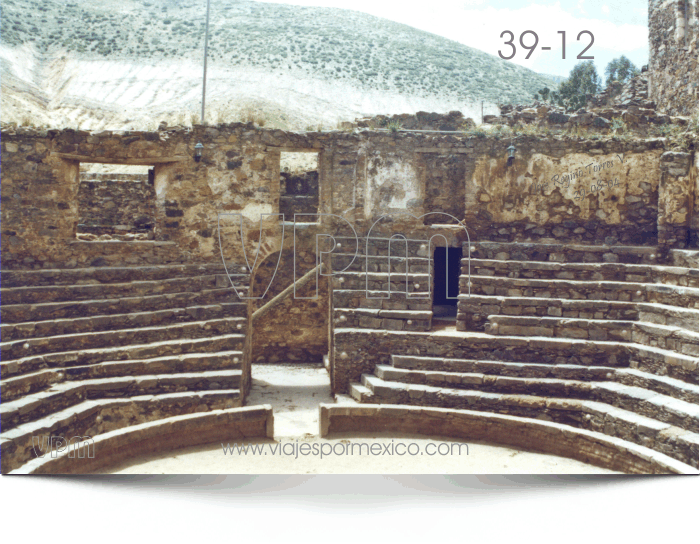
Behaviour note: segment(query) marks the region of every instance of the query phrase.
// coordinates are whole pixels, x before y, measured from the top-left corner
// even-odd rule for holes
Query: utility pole
[[[206,19],[205,40],[204,57],[203,74],[203,79],[202,102],[201,122],[203,126],[205,123],[205,108],[206,86],[207,65],[208,49],[209,25],[210,4],[210,0],[207,0],[207,10]]]

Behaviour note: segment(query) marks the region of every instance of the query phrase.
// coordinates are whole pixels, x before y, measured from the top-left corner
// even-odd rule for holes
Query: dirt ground
[[[511,448],[445,438],[391,434],[337,434],[327,439],[318,437],[318,404],[334,402],[330,392],[329,376],[322,365],[297,364],[253,365],[253,385],[246,405],[269,404],[273,407],[275,422],[275,440],[250,440],[245,444],[260,447],[257,454],[236,449],[231,453],[234,444],[214,444],[182,449],[175,452],[135,459],[127,465],[113,468],[110,473],[133,474],[366,474],[609,474],[613,472],[566,458],[517,450]],[[375,443],[381,444],[381,453],[374,456],[368,449]],[[380,450],[376,445],[373,451]]]

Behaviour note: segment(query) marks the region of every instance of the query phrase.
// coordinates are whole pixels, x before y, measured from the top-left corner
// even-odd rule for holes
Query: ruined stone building
[[[496,133],[479,136],[435,126],[435,116],[416,114],[411,130],[360,128],[327,132],[293,133],[241,124],[165,128],[155,132],[100,132],[11,128],[2,131],[1,451],[3,472],[87,472],[138,454],[244,437],[271,436],[273,416],[268,406],[246,406],[252,365],[284,361],[325,362],[338,403],[321,406],[321,432],[396,431],[478,440],[564,456],[611,469],[633,473],[697,471],[698,463],[698,189],[697,134],[683,150],[645,130],[660,115],[670,124],[687,125],[697,110],[697,2],[651,2],[650,60],[646,103],[619,104],[561,119],[543,107],[518,111],[535,126],[556,125],[564,129],[505,138]],[[76,465],[74,457],[35,456],[35,436],[90,436],[102,454]],[[576,137],[566,129],[624,112],[639,125],[624,137]],[[141,173],[96,173],[87,166],[95,163],[142,169]]]

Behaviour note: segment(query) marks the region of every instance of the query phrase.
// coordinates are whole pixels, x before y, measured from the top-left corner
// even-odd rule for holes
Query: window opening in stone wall
[[[78,211],[77,239],[88,241],[106,241],[111,240],[130,241],[154,240],[155,234],[156,201],[153,166],[88,163],[81,163],[79,172]]]
[[[456,321],[457,311],[457,297],[459,293],[459,282],[461,271],[462,247],[436,247],[433,256],[433,320]]]
[[[319,185],[318,164],[319,154],[312,152],[282,152],[280,156],[280,213],[284,214],[284,221],[294,222],[294,214],[314,214],[314,215],[297,216],[297,223],[313,223],[318,222],[319,200]]]

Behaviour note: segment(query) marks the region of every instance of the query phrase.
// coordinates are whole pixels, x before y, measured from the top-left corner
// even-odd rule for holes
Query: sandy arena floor
[[[390,434],[334,435],[330,440],[318,437],[318,404],[332,402],[329,377],[322,365],[281,364],[277,365],[253,365],[253,386],[246,405],[272,404],[275,420],[275,440],[252,440],[245,443],[260,447],[261,454],[225,451],[220,443],[179,450],[168,454],[139,458],[128,464],[113,468],[109,473],[130,474],[322,474],[326,473],[439,474],[609,474],[614,472],[565,458],[472,442],[468,443],[468,449],[458,445],[467,443],[448,438]],[[371,455],[366,452],[373,443],[382,443],[382,455]],[[301,444],[308,444],[306,457],[300,453]],[[333,446],[336,452],[320,456],[321,452],[329,452]],[[384,449],[393,447],[393,455]]]

